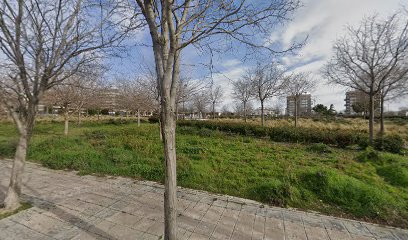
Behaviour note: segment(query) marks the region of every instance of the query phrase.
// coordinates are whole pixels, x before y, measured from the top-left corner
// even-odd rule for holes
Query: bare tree
[[[209,100],[211,101],[212,109],[212,116],[214,120],[215,118],[215,109],[216,105],[220,103],[221,99],[222,98],[224,93],[221,86],[214,86],[216,85],[212,82],[209,88]]]
[[[126,35],[129,25],[122,21],[114,21],[122,16],[122,8],[117,8],[121,3],[117,1],[105,1],[99,3],[96,9],[94,2],[62,0],[56,1],[46,0],[14,1],[2,0],[0,6],[0,48],[4,58],[1,65],[2,75],[0,82],[0,89],[5,97],[4,102],[16,125],[20,136],[13,164],[10,182],[4,203],[3,211],[8,212],[17,209],[20,205],[20,199],[22,180],[28,145],[32,132],[35,120],[37,106],[45,91],[67,79],[101,56],[101,50],[106,49],[119,42]]]
[[[236,40],[249,46],[267,49],[272,53],[278,53],[269,44],[265,44],[265,39],[269,39],[271,26],[287,20],[286,16],[299,6],[298,0],[268,1],[262,1],[255,4],[251,1],[243,0],[228,0],[224,1],[204,0],[193,1],[189,0],[164,0],[160,1],[154,0],[136,0],[148,25],[152,41],[161,105],[161,129],[164,145],[164,156],[166,169],[165,174],[165,198],[164,202],[165,214],[165,239],[176,239],[177,196],[176,167],[176,147],[175,143],[177,83],[180,75],[180,55],[182,50],[191,45],[200,46],[204,48],[210,48],[214,46],[211,41],[219,41],[221,35],[228,40]],[[263,36],[257,42],[255,36]]]
[[[72,114],[77,113],[78,119],[78,123],[79,125],[81,111],[86,103],[91,100],[95,97],[95,93],[98,86],[97,81],[97,77],[94,73],[90,74],[84,74],[76,74],[65,80],[64,83],[57,85],[53,87],[45,93],[44,99],[47,99],[47,102],[54,106],[60,106],[61,108],[64,119],[64,135],[67,136],[69,132],[69,119]]]
[[[285,86],[285,82],[284,71],[279,68],[273,64],[267,64],[263,65],[258,63],[256,67],[253,71],[251,80],[253,89],[253,95],[260,101],[261,105],[261,122],[263,127],[265,119],[264,115],[264,104],[266,100],[277,96],[281,93]]]
[[[177,87],[176,106],[176,118],[178,118],[178,111],[180,106],[178,105],[182,104],[183,118],[185,118],[185,106],[186,102],[191,101],[193,101],[196,96],[200,94],[201,90],[202,92],[206,87],[201,81],[195,80],[185,75],[181,75],[178,81]]]
[[[322,70],[331,83],[338,84],[364,92],[369,95],[369,135],[370,143],[373,144],[374,134],[374,118],[375,112],[374,105],[374,98],[378,94],[387,86],[393,86],[403,79],[408,74],[408,68],[402,66],[407,57],[408,51],[408,22],[404,17],[402,21],[398,14],[394,14],[384,21],[380,20],[376,15],[370,17],[364,18],[358,28],[348,27],[346,36],[337,40],[334,46],[334,55]],[[405,69],[401,71],[395,71],[398,69]]]
[[[209,107],[211,101],[206,91],[205,91],[194,95],[192,102],[193,110],[196,110],[202,118],[206,118],[205,117],[208,111],[208,107]]]
[[[120,95],[119,104],[121,107],[125,109],[127,113],[129,112],[133,112],[137,114],[137,118],[138,126],[140,126],[140,111],[147,111],[151,110],[155,108],[155,96],[150,93],[143,88],[144,84],[140,84],[141,79],[123,79],[118,81],[118,86]]]
[[[299,126],[298,125],[298,122],[299,108],[301,96],[306,93],[309,92],[313,91],[316,86],[316,83],[310,75],[309,73],[295,73],[286,77],[285,90],[291,99],[292,98],[294,101],[294,111],[295,127]]]
[[[232,95],[234,99],[238,101],[242,105],[243,109],[244,120],[246,123],[247,119],[247,105],[253,96],[252,91],[251,80],[253,77],[253,73],[251,72],[247,72],[241,79],[234,82],[233,85],[233,90]]]

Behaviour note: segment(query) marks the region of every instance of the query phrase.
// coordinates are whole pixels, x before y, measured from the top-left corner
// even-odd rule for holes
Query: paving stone
[[[306,230],[305,230],[301,216],[301,215],[297,214],[293,214],[295,213],[289,211],[285,211],[283,214],[284,222],[284,226],[286,239],[291,240],[307,240]]]
[[[111,216],[105,219],[108,221],[120,224],[122,225],[133,226],[137,225],[139,221],[143,218],[143,216],[130,214],[128,213],[120,212],[116,212]]]
[[[35,164],[27,163],[22,199],[31,202],[33,207],[0,221],[0,240],[53,239],[157,239],[163,239],[164,228],[163,205],[163,186],[157,183],[146,181],[140,181],[119,177],[77,176],[75,172],[58,171],[47,169]],[[383,239],[396,240],[408,240],[408,230],[385,227],[367,223],[279,208],[266,206],[251,200],[203,192],[178,187],[178,239],[210,239],[219,240],[260,239],[287,240],[296,239],[321,240]],[[0,189],[6,189],[11,162],[0,160],[0,170],[8,172],[0,176]]]
[[[350,233],[359,236],[364,236],[373,237],[373,236],[366,226],[363,224],[359,222],[353,221],[343,221],[344,226],[345,226]]]

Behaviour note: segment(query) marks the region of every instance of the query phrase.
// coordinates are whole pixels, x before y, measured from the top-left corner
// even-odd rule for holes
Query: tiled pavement
[[[163,187],[157,183],[140,181],[124,178],[105,178],[90,176],[79,176],[72,172],[50,170],[28,162],[24,179],[25,186],[23,190],[25,200],[32,202],[34,207],[7,218],[0,220],[0,240],[50,239],[163,239],[163,209],[162,205]],[[266,206],[253,201],[234,197],[217,195],[188,189],[179,188],[179,196],[178,239],[286,239],[329,239],[333,240],[344,239],[375,239],[408,240],[408,231],[355,221],[336,218],[298,211]],[[0,199],[4,198],[4,192],[8,183],[11,161],[0,160],[0,193]]]

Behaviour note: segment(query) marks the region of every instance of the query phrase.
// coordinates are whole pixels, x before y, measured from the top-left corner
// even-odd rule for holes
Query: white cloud
[[[386,17],[400,8],[403,4],[407,5],[407,1],[395,0],[361,0],[357,1],[353,0],[305,0],[305,6],[296,13],[292,22],[283,27],[278,34],[276,33],[272,34],[270,40],[275,42],[279,42],[284,46],[288,47],[294,41],[302,39],[308,34],[308,44],[295,56],[286,56],[281,59],[283,64],[294,69],[296,71],[303,71],[312,72],[313,76],[318,80],[319,85],[314,94],[317,103],[329,104],[334,103],[338,111],[344,109],[344,97],[345,89],[327,85],[319,72],[324,63],[328,60],[332,53],[332,46],[337,37],[344,35],[345,25],[357,26],[363,17],[376,13],[382,17]],[[397,109],[398,104],[390,104],[390,108]]]

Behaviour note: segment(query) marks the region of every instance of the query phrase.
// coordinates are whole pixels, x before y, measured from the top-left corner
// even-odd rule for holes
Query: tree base
[[[6,207],[2,206],[0,209],[0,216],[3,215],[7,215],[12,213],[18,210],[22,205],[19,203],[17,204],[15,204],[11,206]]]
[[[0,214],[2,214],[12,212],[18,209],[22,206],[18,195],[12,188],[9,188],[7,195],[0,209]]]

